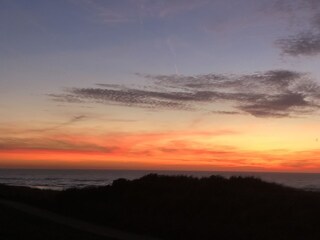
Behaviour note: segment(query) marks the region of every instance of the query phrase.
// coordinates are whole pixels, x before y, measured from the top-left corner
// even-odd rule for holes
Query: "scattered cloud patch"
[[[298,22],[302,25],[302,29],[301,29],[295,34],[291,36],[280,39],[276,41],[276,45],[280,48],[283,54],[295,57],[300,56],[314,56],[320,54],[320,2],[315,0],[298,0],[294,1],[282,0],[278,0],[278,6],[283,6],[282,10],[285,12],[296,12],[298,16],[300,12],[300,19],[296,17]],[[301,24],[305,20],[305,24]]]
[[[276,43],[282,50],[283,53],[292,56],[301,56],[299,55],[311,56],[318,55],[320,52],[320,33],[307,32],[305,33],[300,33],[294,36],[287,38],[278,40]]]

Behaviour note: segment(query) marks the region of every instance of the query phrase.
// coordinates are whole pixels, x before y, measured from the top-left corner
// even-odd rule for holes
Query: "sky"
[[[320,94],[320,2],[315,0],[93,0],[0,0],[0,168],[107,169],[205,170],[210,171],[259,171],[320,172],[320,124],[319,120]]]

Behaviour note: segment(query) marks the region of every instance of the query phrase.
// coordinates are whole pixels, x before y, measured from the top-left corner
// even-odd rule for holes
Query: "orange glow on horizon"
[[[292,138],[288,140],[288,136],[282,137],[282,135],[273,137],[266,131],[263,135],[258,125],[251,127],[238,127],[236,131],[232,129],[200,130],[190,130],[141,132],[137,131],[129,132],[93,132],[89,134],[87,130],[79,131],[29,132],[17,131],[13,133],[7,132],[9,141],[0,141],[0,168],[72,168],[133,169],[199,170],[244,171],[277,171],[320,172],[320,162],[319,151],[316,147],[316,142],[307,147],[307,143],[297,148],[301,140]],[[301,139],[310,138],[310,131],[301,131]]]
[[[5,168],[87,168],[92,169],[96,168],[109,169],[141,169],[192,170],[206,170],[211,171],[215,170],[228,171],[291,171],[318,172],[320,169],[320,162],[319,151],[316,150],[312,151],[292,152],[288,151],[274,151],[270,152],[262,151],[254,151],[240,150],[232,147],[200,148],[201,145],[186,141],[171,142],[166,145],[157,143],[146,143],[142,144],[124,141],[123,145],[119,145],[106,151],[102,150],[82,150],[76,149],[72,150],[42,149],[4,149],[0,150],[0,167]]]

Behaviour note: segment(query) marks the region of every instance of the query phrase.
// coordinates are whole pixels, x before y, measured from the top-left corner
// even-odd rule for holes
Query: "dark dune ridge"
[[[218,176],[213,176],[205,178],[198,178],[182,176],[167,176],[152,174],[135,180],[117,179],[112,185],[103,187],[89,187],[81,189],[70,189],[61,191],[30,189],[32,188],[0,185],[0,198],[20,201],[76,218],[137,233],[158,237],[162,239],[233,239],[242,240],[257,239],[261,240],[300,239],[320,239],[319,221],[320,217],[320,193],[300,190],[262,181],[252,177],[232,177],[228,179]]]

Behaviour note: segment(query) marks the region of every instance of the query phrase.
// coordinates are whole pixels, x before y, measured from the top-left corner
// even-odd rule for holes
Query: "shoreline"
[[[119,178],[125,178],[129,180],[132,180],[140,178],[148,174],[154,174],[175,176],[177,175],[198,177],[199,178],[214,175],[222,176],[226,178],[229,178],[233,176],[250,177],[256,177],[268,182],[281,184],[286,186],[315,191],[320,191],[320,174],[302,173],[280,173],[262,172],[258,173],[248,172],[185,172],[165,171],[156,172],[134,171],[122,171],[100,170],[96,171],[90,170],[39,170],[0,170],[0,183],[15,186],[25,186],[43,189],[62,190],[75,187],[81,188],[89,186],[103,186],[112,184],[113,181]]]

